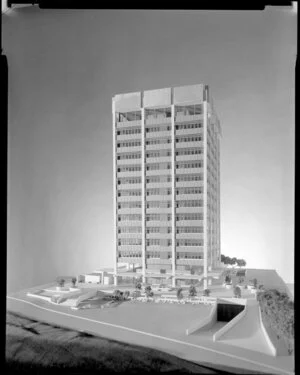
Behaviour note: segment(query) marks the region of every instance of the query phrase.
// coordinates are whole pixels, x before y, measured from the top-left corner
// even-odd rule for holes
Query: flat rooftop
[[[208,85],[202,84],[196,84],[190,85],[172,87],[148,90],[118,94],[113,97],[113,101],[115,105],[115,110],[119,111],[139,109],[141,106],[146,107],[169,106],[172,104],[187,103],[208,101],[208,102],[212,103],[212,99],[209,93],[209,89]]]

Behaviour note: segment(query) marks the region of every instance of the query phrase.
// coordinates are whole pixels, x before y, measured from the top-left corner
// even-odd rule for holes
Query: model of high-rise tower
[[[207,85],[195,85],[144,91],[115,95],[112,102],[113,136],[114,214],[115,241],[114,249],[115,285],[122,278],[135,276],[139,271],[145,283],[166,283],[174,286],[200,280],[204,277],[204,287],[207,288],[207,274],[220,265],[220,141],[221,129]],[[119,266],[127,265],[126,271]]]

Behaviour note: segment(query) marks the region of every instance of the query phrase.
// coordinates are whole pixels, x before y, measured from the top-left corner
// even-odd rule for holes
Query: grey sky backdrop
[[[9,67],[9,161],[8,184],[8,292],[48,282],[57,276],[92,271],[103,265],[113,265],[112,131],[111,104],[112,96],[119,93],[198,83],[204,83],[210,86],[223,131],[221,143],[221,240],[222,254],[244,258],[250,267],[275,268],[286,282],[293,282],[294,265],[294,75],[296,52],[296,14],[286,10],[267,10],[263,12],[170,11],[64,10],[41,10],[35,6],[11,11],[3,17],[3,44]]]

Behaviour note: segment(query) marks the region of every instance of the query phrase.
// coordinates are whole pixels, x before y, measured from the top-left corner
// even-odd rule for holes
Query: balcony
[[[167,214],[172,213],[172,209],[171,207],[169,208],[146,208],[146,213],[149,214]]]
[[[117,147],[117,152],[118,154],[121,153],[141,152],[141,146],[127,146],[125,147]]]
[[[134,134],[127,134],[117,135],[117,141],[128,141],[126,140],[131,141],[135,140],[137,141],[141,140],[141,133],[136,133]]]
[[[141,239],[142,237],[142,233],[140,232],[136,233],[118,233],[117,237],[119,238],[117,239],[125,239],[123,238],[130,239]]]
[[[161,131],[147,132],[146,133],[146,139],[163,138],[171,137],[171,131],[165,130]]]
[[[171,156],[164,156],[160,157],[150,157],[146,158],[146,164],[155,163],[169,163],[167,162],[171,163],[172,159]]]
[[[202,150],[204,146],[203,141],[189,141],[185,142],[176,142],[176,149],[193,148],[202,148]]]
[[[204,221],[202,220],[179,220],[177,221],[176,222],[176,227],[180,227],[197,226],[202,226],[204,225]]]
[[[142,172],[140,171],[125,171],[121,172],[117,172],[117,176],[118,178],[129,177],[141,177]]]
[[[176,160],[177,162],[182,161],[199,161],[203,160],[203,154],[196,154],[194,155],[178,155],[176,156]]]
[[[161,195],[152,195],[146,196],[146,201],[170,201],[172,199],[172,195],[163,194]]]
[[[203,213],[203,207],[180,207],[176,208],[176,214],[183,213]]]
[[[203,168],[177,168],[176,170],[176,174],[178,175],[187,174],[203,174],[204,170]]]
[[[185,187],[203,187],[204,184],[203,181],[179,181],[177,182],[176,183],[176,188]]]
[[[203,239],[203,233],[176,233],[176,239]]]
[[[146,233],[146,238],[149,239],[171,239],[172,237],[172,233]]]
[[[142,189],[142,185],[141,183],[131,184],[121,184],[123,183],[116,185],[118,186],[118,190],[137,190]]]
[[[141,126],[141,120],[135,120],[131,121],[127,121],[117,122],[117,129],[127,128],[128,127]]]
[[[123,245],[119,246],[118,244],[118,251],[124,251],[141,252],[142,250],[142,245]]]
[[[142,262],[142,258],[140,257],[119,257],[118,259],[118,263],[129,263],[133,264],[131,263],[140,264],[141,266]],[[120,272],[121,271],[117,272],[120,273]],[[138,274],[137,275],[138,277]]]
[[[138,159],[124,159],[118,160],[118,159],[116,160],[117,166],[126,165],[140,165],[142,163],[142,159],[140,158]]]
[[[122,209],[117,209],[118,214],[142,214],[142,208],[120,208]]]
[[[203,266],[204,264],[204,260],[202,259],[176,259],[176,265],[196,265]],[[182,271],[181,270],[179,273],[178,271],[178,277],[181,272],[182,274]],[[187,273],[187,271],[184,272]],[[193,275],[196,276],[198,275]]]
[[[196,121],[203,120],[203,114],[198,114],[200,115],[177,115],[175,118],[175,122],[177,123],[188,122],[192,122]]]
[[[168,265],[172,263],[172,260],[171,259],[167,259],[153,258],[147,258],[146,263],[150,265],[151,264],[159,264],[164,265],[164,264]]]
[[[117,223],[117,227],[136,227],[140,228],[142,225],[142,221],[140,220],[121,220],[123,221],[118,221]]]
[[[203,255],[204,249],[204,247],[202,246],[176,246],[176,252],[182,252],[195,253],[195,255]]]
[[[201,128],[194,128],[192,129],[180,129],[176,130],[176,136],[183,135],[201,135],[203,133],[203,129]]]
[[[140,202],[142,201],[141,196],[120,196],[122,197],[117,197],[117,202]]]
[[[171,182],[149,182],[151,183],[147,183],[146,186],[147,189],[156,188],[171,188],[172,184]]]
[[[171,143],[162,143],[160,144],[152,144],[146,145],[146,151],[157,150],[171,150]]]
[[[146,171],[146,176],[170,176],[171,174],[171,169],[158,169],[156,170],[150,170]]]
[[[163,124],[171,124],[171,117],[158,117],[154,118],[147,118],[145,122],[147,126],[148,125]]]
[[[200,194],[180,194],[176,195],[176,201],[180,201],[195,200],[203,200],[204,196],[205,195],[198,193]]]
[[[172,247],[170,246],[153,245],[152,245],[150,246],[146,246],[146,251],[151,251],[162,252],[166,251],[164,252],[170,252],[172,251]]]
[[[152,221],[146,221],[146,227],[171,227],[172,225],[172,221],[170,220],[171,221],[154,220]]]

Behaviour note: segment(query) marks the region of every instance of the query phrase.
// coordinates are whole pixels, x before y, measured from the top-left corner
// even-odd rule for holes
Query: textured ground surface
[[[7,313],[7,325],[6,348],[7,370],[22,373],[41,373],[56,372],[61,369],[66,373],[86,374],[96,372],[128,372],[133,373],[156,372],[179,373],[203,373],[208,374],[237,373],[229,368],[214,369],[212,364],[206,363],[201,366],[178,358],[160,351],[127,344],[99,337],[92,336],[75,331],[61,328],[28,319],[19,315]]]
[[[158,350],[176,357],[201,365],[208,363],[221,368],[234,366],[239,369],[235,372],[240,374],[243,368],[249,371],[285,374],[291,374],[294,367],[292,357],[272,357],[260,352],[221,342],[213,342],[212,337],[213,332],[208,332],[204,335],[196,335],[186,336],[185,331],[192,323],[203,319],[211,310],[211,306],[174,305],[150,303],[134,303],[124,302],[113,308],[107,309],[101,309],[97,308],[75,311],[63,306],[55,305],[33,299],[26,296],[27,289],[7,297],[7,307],[9,311],[37,321],[59,326],[75,331],[84,331],[104,339],[117,341],[126,345],[136,345],[146,350]]]

